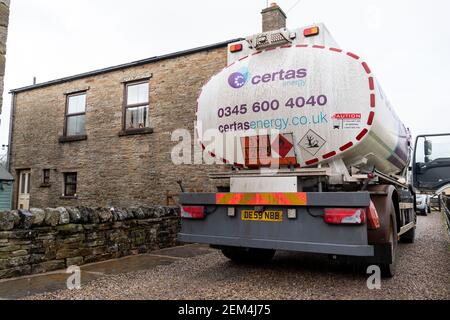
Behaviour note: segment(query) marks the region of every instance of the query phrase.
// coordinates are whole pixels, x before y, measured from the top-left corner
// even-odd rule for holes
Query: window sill
[[[51,186],[51,184],[42,184],[41,183],[40,188],[50,188]]]
[[[78,197],[74,196],[61,196],[60,199],[63,200],[78,200]]]
[[[154,132],[155,131],[151,128],[145,128],[141,129],[131,129],[123,131],[122,130],[119,134],[119,137],[129,136],[138,135],[153,134]]]
[[[82,135],[80,136],[61,136],[59,139],[59,143],[68,143],[82,141],[86,141],[88,139],[87,135]]]

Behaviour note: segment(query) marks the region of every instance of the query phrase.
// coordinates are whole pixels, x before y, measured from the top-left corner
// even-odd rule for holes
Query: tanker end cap
[[[305,43],[289,42],[290,30],[271,31],[252,37],[251,42],[262,48],[276,43],[277,48],[252,53],[245,42],[243,51],[236,54],[229,54],[232,63],[215,75],[204,87],[199,96],[197,121],[203,124],[198,136],[203,137],[212,129],[223,134],[225,147],[211,147],[211,152],[228,163],[246,166],[249,158],[257,165],[275,158],[282,166],[291,164],[306,167],[329,163],[340,157],[346,163],[357,163],[367,157],[367,167],[373,167],[386,174],[399,174],[407,166],[409,156],[408,133],[380,88],[364,59],[348,51],[316,44],[326,33],[325,27],[320,25],[321,35]],[[268,156],[256,154],[253,145],[270,147],[271,152]],[[303,29],[298,29],[298,38],[303,40]],[[279,46],[277,40],[290,44]]]

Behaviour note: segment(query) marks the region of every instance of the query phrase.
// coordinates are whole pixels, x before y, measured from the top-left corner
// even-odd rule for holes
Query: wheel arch
[[[369,244],[373,245],[382,244],[388,244],[390,235],[390,225],[392,221],[394,229],[399,232],[398,226],[400,225],[400,208],[399,204],[400,196],[394,186],[390,185],[376,185],[368,188],[368,191],[371,192],[371,199],[377,210],[380,222],[380,228],[376,230],[368,230],[368,236]],[[392,212],[391,204],[394,208],[394,212]]]

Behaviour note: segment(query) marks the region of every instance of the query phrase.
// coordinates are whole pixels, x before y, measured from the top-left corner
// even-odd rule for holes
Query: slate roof
[[[2,166],[0,164],[0,181],[14,181],[14,179],[12,175]]]

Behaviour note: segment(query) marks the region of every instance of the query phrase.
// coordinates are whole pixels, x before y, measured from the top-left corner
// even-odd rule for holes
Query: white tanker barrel
[[[370,67],[357,55],[334,48],[309,45],[289,45],[282,47],[256,52],[227,67],[215,76],[204,86],[198,100],[198,132],[200,141],[212,154],[228,163],[246,167],[250,151],[249,140],[256,136],[268,138],[267,144],[272,145],[271,157],[280,160],[281,164],[291,164],[302,167],[314,166],[341,158],[348,166],[362,164],[388,174],[398,174],[408,165],[410,134],[398,117],[375,79]],[[227,137],[223,145],[210,143],[208,137],[215,130]],[[267,136],[268,129],[272,135]]]

